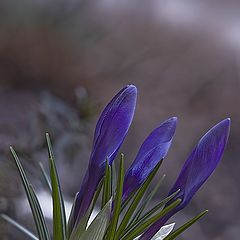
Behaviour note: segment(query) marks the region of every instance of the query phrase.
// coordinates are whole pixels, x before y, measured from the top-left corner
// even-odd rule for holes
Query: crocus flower
[[[142,145],[135,159],[131,165],[126,173],[124,181],[123,192],[123,202],[127,199],[131,193],[135,191],[141,185],[156,166],[159,162],[163,160],[167,154],[172,142],[173,137],[176,129],[177,117],[172,117],[161,124],[158,128],[154,129],[151,133],[146,139]]]
[[[180,189],[180,191],[174,198],[171,203],[175,200],[179,198],[182,200],[180,204],[166,215],[158,221],[153,224],[140,238],[142,240],[149,240],[164,224],[169,218],[177,212],[185,207],[190,201],[194,195],[216,168],[223,154],[227,141],[229,133],[230,127],[230,119],[225,119],[216,125],[205,134],[201,139],[186,161],[174,185],[168,194],[170,195]]]
[[[82,184],[80,191],[77,195],[75,206],[73,212],[73,217],[70,221],[69,226],[70,232],[77,221],[78,222],[84,215],[89,207],[94,195],[98,185],[104,174],[106,161],[108,159],[109,163],[111,164],[119,149],[126,135],[132,121],[135,109],[137,95],[137,91],[136,87],[132,85],[128,85],[121,90],[110,102],[105,108],[102,113],[97,123],[94,136],[92,152],[90,158],[89,165]]]

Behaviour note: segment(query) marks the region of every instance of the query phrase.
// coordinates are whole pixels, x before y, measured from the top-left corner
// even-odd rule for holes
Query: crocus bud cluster
[[[88,168],[86,173],[80,190],[77,196],[73,211],[74,213],[69,225],[71,230],[75,224],[79,222],[86,212],[90,205],[98,185],[104,174],[105,167],[107,161],[111,165],[118,152],[132,122],[136,104],[137,94],[136,86],[128,85],[121,90],[110,102],[103,111],[97,123],[94,136],[92,152],[90,158]],[[186,161],[175,183],[169,192],[169,196],[179,189],[177,195],[164,207],[166,207],[177,199],[181,199],[181,203],[167,214],[153,224],[141,235],[140,239],[145,240],[151,239],[172,215],[184,208],[190,201],[194,195],[216,168],[223,154],[228,139],[230,127],[230,119],[227,118],[216,125],[207,132],[200,140]],[[172,117],[161,124],[151,132],[141,146],[134,161],[126,172],[124,180],[123,189],[122,202],[126,201],[132,193],[136,191],[143,183],[156,166],[165,158],[171,145],[175,133],[177,121],[177,117]]]

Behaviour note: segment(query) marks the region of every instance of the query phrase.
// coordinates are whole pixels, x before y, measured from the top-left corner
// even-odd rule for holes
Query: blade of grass
[[[74,199],[71,210],[68,221],[67,226],[67,239],[69,239],[71,234],[70,229],[71,228],[70,224],[72,221],[74,215],[74,211],[76,203],[77,197],[79,192],[77,192],[74,198]]]
[[[85,231],[87,227],[88,222],[94,207],[96,203],[100,193],[102,189],[104,180],[102,179],[98,185],[97,189],[95,193],[92,201],[89,208],[88,209],[85,215],[79,222],[80,223],[75,224],[75,225],[71,234],[70,235],[69,240],[74,240],[79,238]],[[75,221],[78,222],[78,221],[79,220]]]
[[[134,198],[138,190],[136,190],[132,193],[131,193],[129,197],[122,203],[121,208],[121,212],[123,212],[123,211],[130,203]]]
[[[122,212],[133,198],[138,190],[138,189],[134,191],[122,204],[121,208],[121,212]],[[157,164],[156,168],[157,166],[158,168],[159,169],[162,163],[162,161],[160,161],[159,166],[159,168]],[[165,178],[165,176],[164,174],[162,178]],[[161,178],[160,183],[162,180]]]
[[[107,228],[111,213],[112,203],[112,198],[110,198],[110,200],[108,202],[98,214],[94,219],[90,225],[84,233],[79,237],[73,240],[102,240],[104,236],[105,232]]]
[[[107,239],[111,240],[115,239],[115,233],[116,231],[119,218],[121,206],[122,196],[123,189],[124,175],[124,156],[125,155],[121,154],[120,165],[119,171],[117,184],[116,193],[114,201],[114,205],[113,216],[111,222],[111,224],[109,230],[109,238]]]
[[[108,162],[108,158],[106,161],[105,174],[105,180],[103,185],[103,189],[102,198],[101,208],[103,208],[109,200],[111,195],[111,168]]]
[[[137,207],[147,189],[158,170],[161,165],[162,162],[160,162],[154,169],[143,184],[139,189],[135,195],[132,202],[124,216],[120,225],[118,229],[116,235],[117,240],[126,227],[130,219]]]
[[[31,184],[29,186],[31,196],[33,200],[33,203],[37,211],[39,216],[39,220],[41,223],[42,229],[43,227],[43,232],[48,234],[46,235],[49,236],[51,235],[49,234],[45,219],[44,218],[44,217],[41,207],[34,190]]]
[[[33,216],[34,220],[38,235],[40,240],[50,240],[50,237],[45,220],[42,216],[43,216],[41,209],[42,208],[38,209],[36,206],[36,201],[37,200],[33,199],[32,190],[28,181],[25,173],[22,166],[20,161],[16,153],[12,147],[10,147],[11,154],[12,154],[14,159],[21,178],[27,197]]]
[[[39,240],[35,235],[26,228],[14,220],[8,216],[4,214],[1,214],[0,216],[6,221],[18,229],[22,232],[27,236],[33,240]]]
[[[161,201],[159,203],[146,213],[137,221],[131,225],[128,226],[121,236],[122,236],[128,233],[129,232],[130,232],[139,225],[143,223],[145,221],[155,213],[166,204],[175,197],[180,190],[178,190],[172,194]]]
[[[41,162],[39,162],[39,166],[41,170],[43,176],[47,186],[50,192],[51,193],[52,193],[52,189],[49,177],[46,170]]]
[[[114,161],[113,160],[111,167],[111,192],[114,193],[117,185],[117,179],[116,166]]]
[[[130,226],[133,223],[137,222],[141,216],[143,212],[147,206],[151,201],[152,199],[158,191],[164,180],[166,176],[165,173],[161,178],[157,184],[151,192],[143,202],[141,206],[137,212],[134,216],[132,220],[132,222],[130,222]]]
[[[133,239],[141,234],[150,226],[162,217],[164,216],[170,211],[178,205],[181,201],[181,199],[177,199],[171,204],[165,208],[160,212],[148,219],[144,222],[138,226],[130,232],[124,236],[123,236],[122,240],[126,240]]]
[[[49,158],[50,174],[51,183],[52,189],[53,211],[53,239],[56,240],[66,240],[66,221],[65,208],[62,193],[60,184],[54,159],[50,138],[48,133],[46,133],[46,137],[48,149]]]
[[[165,238],[163,239],[166,240],[172,240],[174,239],[183,232],[187,229],[197,221],[205,215],[208,211],[209,210],[206,210],[202,212],[195,217],[193,218],[189,221],[174,231],[169,235]]]

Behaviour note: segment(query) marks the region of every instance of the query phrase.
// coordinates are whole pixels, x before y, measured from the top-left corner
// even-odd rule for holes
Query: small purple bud
[[[177,212],[184,208],[190,201],[194,195],[216,168],[222,156],[227,143],[228,138],[230,129],[230,120],[231,119],[227,118],[216,125],[205,134],[201,139],[186,161],[174,185],[168,194],[170,195],[180,189],[180,192],[173,198],[169,204],[176,200],[176,199],[180,198],[182,201],[176,208],[171,211],[165,216],[151,226],[149,228],[140,238],[142,240],[150,240],[154,235],[166,222],[169,218]]]
[[[130,195],[133,192],[143,183],[159,162],[163,160],[167,154],[172,142],[173,137],[176,129],[177,117],[172,117],[161,124],[158,128],[154,129],[144,142],[141,147],[135,159],[130,167],[126,173],[124,181],[123,194],[123,201],[125,201]]]

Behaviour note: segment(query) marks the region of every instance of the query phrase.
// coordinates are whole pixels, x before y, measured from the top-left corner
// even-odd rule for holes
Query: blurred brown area
[[[138,103],[135,119],[123,149],[130,163],[141,143],[149,132],[161,122],[171,116],[177,116],[179,120],[175,140],[161,172],[167,172],[167,179],[163,193],[171,186],[184,161],[202,134],[219,121],[226,117],[232,117],[232,129],[229,144],[223,160],[214,175],[197,195],[189,207],[176,216],[176,221],[181,224],[207,207],[211,212],[183,235],[183,239],[238,239],[240,232],[240,220],[237,209],[240,198],[238,187],[240,163],[238,162],[240,135],[239,121],[240,83],[239,75],[240,55],[240,1],[212,1],[166,0],[118,1],[112,0],[96,1],[92,0],[28,1],[1,0],[0,5],[0,82],[1,86],[0,107],[0,132],[1,152],[0,195],[8,211],[14,212],[10,204],[3,200],[13,201],[20,194],[19,181],[16,171],[8,153],[8,145],[13,144],[22,154],[28,171],[34,177],[37,187],[40,175],[35,167],[37,159],[42,159],[45,149],[43,134],[49,130],[54,136],[54,148],[59,159],[60,172],[66,194],[70,196],[79,189],[80,179],[87,164],[95,121],[86,119],[85,109],[80,109],[75,96],[85,91],[78,86],[85,87],[90,94],[92,103],[104,105],[124,84],[133,83],[139,88]]]

